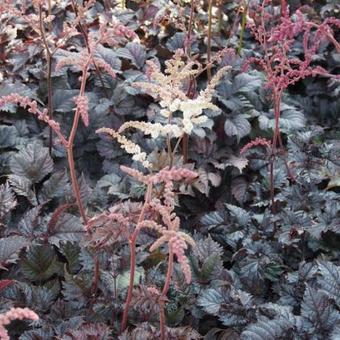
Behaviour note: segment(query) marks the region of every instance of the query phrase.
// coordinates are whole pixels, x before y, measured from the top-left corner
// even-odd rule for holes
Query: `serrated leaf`
[[[246,330],[242,332],[241,336],[241,340],[276,340],[280,338],[288,333],[289,329],[293,327],[290,323],[285,320],[279,319],[271,320],[260,321],[255,324],[250,325]]]
[[[18,259],[19,252],[20,252],[22,248],[26,247],[28,244],[27,240],[23,237],[19,236],[9,236],[11,237],[1,238],[0,241],[0,268],[2,268],[6,269],[3,265],[14,263],[16,263]]]
[[[53,303],[56,298],[56,295],[54,291],[45,286],[35,286],[32,290],[32,304],[34,304],[36,312],[40,311],[45,312],[49,311]]]
[[[0,125],[0,149],[3,148],[13,147],[16,146],[17,143],[18,133],[17,129],[13,126]]]
[[[259,73],[246,73],[244,72],[239,74],[234,78],[232,85],[232,88],[234,93],[239,92],[246,92],[254,91],[262,85],[262,79]]]
[[[247,190],[249,185],[247,181],[244,177],[237,177],[232,180],[231,186],[231,190],[232,194],[234,197],[238,202],[239,203],[244,203],[246,199],[247,195]]]
[[[8,178],[11,187],[15,192],[18,195],[26,197],[30,202],[33,205],[37,205],[37,200],[34,192],[32,189],[32,182],[28,179],[26,177],[14,175],[9,175]]]
[[[10,187],[8,181],[4,184],[0,185],[0,220],[8,213],[16,207],[17,203],[17,201]]]
[[[248,225],[251,219],[250,214],[245,210],[239,207],[229,204],[225,204],[225,205],[228,209],[233,217],[235,217],[237,221],[241,226],[245,226]]]
[[[238,140],[239,140],[249,134],[251,130],[251,126],[248,120],[241,115],[236,116],[230,119],[226,119],[224,126],[224,130],[227,136],[236,136]]]
[[[58,171],[51,175],[51,176],[48,180],[44,182],[43,186],[39,193],[39,197],[40,201],[46,201],[53,198],[63,196],[65,190],[68,185],[68,178],[67,174],[65,170],[60,170],[62,171]]]
[[[60,274],[63,268],[62,263],[58,262],[56,254],[51,246],[47,245],[36,245],[29,248],[25,259],[21,261],[20,266],[22,272],[24,276],[28,279],[32,281],[39,281],[46,280],[56,274]]]
[[[102,59],[112,67],[115,71],[120,70],[121,66],[121,61],[116,53],[113,49],[107,48],[103,46],[100,44],[98,44],[97,48],[96,46],[95,57],[98,57]]]
[[[48,148],[43,147],[38,143],[29,144],[12,157],[10,161],[10,168],[13,174],[19,176],[24,177],[29,180],[33,183],[38,183],[47,175],[53,170],[53,162],[49,154]]]
[[[177,32],[167,41],[166,46],[170,51],[176,51],[177,49],[181,49],[183,48],[186,37],[186,34],[183,32]]]
[[[139,68],[143,68],[146,58],[146,53],[145,48],[141,45],[137,43],[133,42],[129,42],[124,48],[119,48],[116,52],[119,57],[125,58],[129,60],[136,66]]]
[[[224,224],[224,217],[220,212],[216,211],[204,215],[201,219],[201,223],[205,226],[208,227],[208,230]]]
[[[183,307],[179,307],[175,306],[175,308],[170,308],[172,307],[171,304],[168,304],[166,309],[165,312],[167,323],[168,326],[170,327],[174,327],[179,325],[182,321],[185,315],[185,312]]]
[[[117,276],[116,285],[117,283],[117,289],[122,290],[122,289],[126,289],[129,286],[130,272],[129,270]],[[134,281],[134,285],[138,285],[139,283],[143,276],[144,278],[144,269],[141,267],[137,267],[135,273]]]
[[[75,103],[75,99],[79,94],[79,90],[63,89],[55,89],[53,92],[53,107],[54,111],[59,112],[72,112],[76,105]]]
[[[337,301],[338,305],[340,305],[340,268],[332,263],[328,261],[318,261],[318,266],[321,276],[318,277],[318,281],[321,290],[325,291],[329,296],[333,298]]]
[[[306,283],[306,287],[302,303],[301,304],[301,313],[302,317],[312,322],[317,331],[322,330],[328,330],[333,328],[340,320],[340,314],[332,306],[328,297],[324,292],[315,290]]]
[[[60,250],[65,257],[67,261],[68,265],[68,271],[72,274],[74,274],[79,271],[80,267],[81,267],[80,260],[80,249],[79,245],[71,242],[65,242],[67,243],[63,243],[60,247]]]
[[[281,130],[291,131],[294,130],[299,129],[305,126],[306,120],[306,119],[302,112],[297,110],[293,108],[289,108],[291,109],[284,110],[281,114],[279,122]],[[259,116],[259,125],[262,130],[270,129],[274,129],[275,123],[275,122],[274,118],[268,118],[267,115],[263,114]]]
[[[74,276],[65,271],[65,281],[62,282],[62,293],[65,299],[68,303],[73,308],[79,309],[86,305],[87,300],[86,295],[91,291],[92,281],[87,279],[85,276]]]
[[[211,288],[212,289],[206,289],[199,298],[198,301],[198,305],[204,309],[204,311],[208,313],[208,314],[217,315],[220,309],[223,298],[220,292],[215,289]]]
[[[40,217],[41,211],[43,207],[43,205],[39,205],[27,211],[24,215],[20,221],[18,225],[18,229],[20,233],[28,238],[34,238],[35,232],[38,227],[40,227],[40,221],[41,223]]]
[[[60,246],[60,242],[66,241],[75,242],[79,242],[82,238],[84,234],[84,227],[80,222],[79,218],[73,215],[67,213],[63,213],[61,217],[57,221],[52,230],[50,231],[49,240],[50,243],[55,245],[58,247]]]
[[[232,166],[238,169],[239,169],[240,173],[242,173],[242,171],[248,164],[248,159],[244,157],[240,156],[236,156],[232,155],[229,159],[222,164],[224,167],[225,168],[228,166]]]
[[[43,328],[35,329],[27,331],[24,332],[19,338],[19,340],[33,340],[52,339],[55,335],[53,331],[53,329],[45,327]]]

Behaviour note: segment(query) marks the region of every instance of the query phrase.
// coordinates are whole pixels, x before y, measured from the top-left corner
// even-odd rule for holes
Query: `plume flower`
[[[182,131],[181,130],[177,125],[173,124],[167,124],[163,125],[159,123],[142,122],[136,121],[128,121],[121,126],[117,132],[122,133],[126,130],[132,128],[142,131],[146,135],[151,135],[152,138],[156,138],[160,136],[165,136],[170,135],[177,138],[181,136],[182,135]]]
[[[151,82],[136,82],[132,86],[139,88],[153,97],[159,100],[159,103],[162,108],[160,113],[163,117],[168,118],[172,117],[174,112],[178,111],[182,111],[182,117],[179,121],[178,125],[182,133],[191,134],[195,126],[198,126],[205,123],[209,118],[203,114],[204,109],[209,109],[213,111],[219,111],[218,107],[212,103],[212,97],[216,86],[226,71],[230,69],[230,66],[225,66],[218,71],[207,86],[206,89],[201,91],[196,98],[189,98],[186,87],[188,78],[198,76],[202,71],[202,65],[195,61],[190,61],[186,63],[181,59],[183,55],[181,50],[177,50],[173,58],[165,62],[166,66],[163,74],[156,63],[151,61],[147,61],[148,66],[147,75]]]
[[[166,137],[170,140],[172,138],[180,138],[185,134],[191,135],[196,126],[201,126],[209,120],[208,116],[204,115],[204,110],[208,109],[216,112],[220,111],[218,107],[212,103],[212,98],[216,86],[226,71],[231,68],[228,66],[221,68],[215,75],[207,86],[205,90],[201,91],[196,98],[190,98],[186,86],[187,80],[191,77],[197,76],[202,70],[202,65],[195,61],[190,61],[186,63],[182,60],[183,54],[182,50],[177,50],[173,58],[165,62],[166,68],[163,74],[157,65],[151,61],[147,61],[148,68],[146,74],[152,80],[149,82],[137,82],[132,85],[138,88],[158,99],[161,107],[160,114],[166,119],[166,123],[130,121],[123,124],[117,132],[113,130],[103,128],[96,132],[105,132],[115,138],[128,153],[133,154],[133,159],[140,162],[147,168],[151,168],[151,164],[146,160],[147,156],[146,153],[141,151],[140,147],[135,144],[122,135],[128,129],[134,128],[153,138]],[[173,118],[176,111],[182,112],[182,116]]]
[[[88,100],[87,96],[83,95],[84,96],[79,95],[79,96],[75,98],[75,103],[76,101],[77,108],[79,111],[83,122],[86,127],[89,125],[88,105]]]
[[[269,148],[271,147],[271,142],[265,138],[257,137],[256,139],[248,143],[240,150],[240,154],[242,154],[246,152],[248,150],[254,147],[259,146],[263,146]]]
[[[7,104],[15,104],[20,106],[24,108],[28,108],[28,112],[32,113],[37,116],[38,119],[48,124],[58,136],[62,144],[67,147],[68,143],[65,137],[63,135],[59,123],[54,120],[49,118],[47,109],[45,109],[42,111],[38,109],[37,102],[25,96],[21,96],[15,93],[6,96],[0,97],[0,107],[1,107]]]
[[[121,144],[121,148],[125,150],[128,153],[133,155],[133,160],[141,162],[146,168],[150,168],[151,167],[151,163],[146,160],[147,156],[145,152],[142,152],[141,147],[129,140],[124,136],[112,129],[108,128],[101,128],[97,130],[96,129],[96,133],[105,133],[109,135],[113,138],[117,140],[117,142]]]
[[[148,204],[149,210],[160,216],[163,225],[149,220],[143,220],[136,225],[137,229],[148,228],[156,231],[161,235],[150,247],[151,252],[157,249],[167,243],[172,253],[176,256],[177,260],[180,265],[187,283],[191,283],[191,272],[185,252],[189,245],[195,246],[194,240],[187,234],[179,230],[180,226],[180,218],[174,213],[175,205],[174,182],[186,180],[191,181],[197,178],[197,173],[185,168],[165,168],[155,174],[145,175],[139,171],[122,165],[121,169],[135,179],[149,186],[164,184],[163,199],[153,198]]]
[[[11,321],[15,320],[19,320],[28,319],[35,321],[39,320],[39,316],[33,311],[27,308],[12,308],[4,314],[0,314],[0,339],[5,340],[10,340],[10,338],[7,331],[4,326],[5,326],[11,323]]]

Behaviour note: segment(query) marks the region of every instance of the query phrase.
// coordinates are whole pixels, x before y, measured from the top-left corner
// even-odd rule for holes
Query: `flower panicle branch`
[[[54,120],[49,118],[47,110],[45,109],[41,111],[39,109],[36,101],[30,99],[29,97],[23,96],[14,93],[6,96],[0,97],[0,107],[1,107],[7,104],[15,104],[20,106],[24,108],[24,109],[28,108],[28,112],[33,114],[40,120],[48,124],[58,136],[61,143],[66,147],[68,146],[68,142],[62,133],[59,123]]]
[[[202,72],[203,68],[201,64],[196,61],[188,61],[186,64],[182,59],[182,54],[181,50],[177,50],[173,58],[167,61],[164,73],[162,73],[159,67],[152,61],[148,61],[148,66],[147,75],[151,82],[134,82],[133,86],[140,89],[146,93],[159,100],[161,108],[160,114],[166,118],[170,118],[175,111],[181,111],[183,115],[180,125],[183,133],[190,134],[194,128],[194,125],[199,125],[206,122],[208,117],[203,114],[203,110],[208,109],[215,111],[219,111],[218,107],[212,103],[212,98],[215,88],[223,76],[230,68],[229,66],[222,67],[213,77],[205,89],[200,92],[196,98],[192,98],[188,95],[187,80],[197,76]],[[197,66],[197,68],[192,67]]]
[[[326,19],[321,24],[317,24],[307,21],[302,12],[298,10],[293,17],[291,16],[280,17],[280,22],[276,25],[268,29],[266,23],[271,22],[272,17],[265,9],[263,4],[260,9],[263,20],[262,24],[258,26],[253,22],[249,22],[248,26],[256,40],[259,42],[263,49],[265,54],[263,58],[252,57],[247,60],[244,66],[245,70],[250,64],[256,64],[262,68],[266,74],[267,78],[267,87],[277,92],[285,90],[289,86],[307,77],[312,76],[321,75],[329,77],[335,77],[319,66],[312,66],[313,57],[316,53],[322,41],[326,38],[335,45],[336,49],[340,54],[340,45],[334,37],[332,26],[340,28],[340,20],[333,18]],[[301,59],[288,55],[296,38],[300,33],[302,36],[304,55],[303,59]]]
[[[191,283],[191,272],[185,252],[188,244],[194,247],[196,242],[187,234],[179,230],[180,226],[180,218],[174,213],[175,203],[175,198],[173,182],[184,181],[182,180],[192,181],[198,177],[197,173],[188,169],[182,168],[172,168],[170,169],[167,167],[155,174],[145,175],[139,171],[125,166],[121,166],[121,169],[126,173],[137,180],[147,185],[151,185],[164,184],[163,198],[162,202],[160,199],[154,198],[148,203],[148,208],[161,216],[164,226],[151,221],[141,221],[137,226],[137,228],[149,228],[157,231],[162,235],[150,246],[150,251],[152,252],[162,246],[163,244],[168,243],[169,251],[176,256],[182,270],[187,283]]]
[[[171,181],[178,181],[185,180],[190,181],[194,180],[198,176],[196,172],[190,170],[185,168],[176,168],[174,167],[170,169],[166,167],[155,174],[144,175],[143,173],[135,169],[125,166],[121,166],[121,170],[137,180],[147,185],[150,184],[156,185],[162,183],[168,183]]]
[[[271,147],[271,143],[270,141],[266,139],[261,137],[258,137],[254,140],[253,140],[245,145],[240,151],[240,154],[242,154],[249,150],[249,149],[253,148],[257,146],[263,146],[269,148]]]
[[[121,148],[125,150],[128,153],[132,155],[133,160],[141,162],[145,168],[151,168],[151,163],[146,159],[147,157],[146,153],[141,150],[140,146],[127,139],[126,137],[122,135],[118,132],[112,129],[108,128],[101,128],[95,131],[99,134],[103,133],[107,134],[113,138],[116,139],[119,144],[121,144]]]
[[[80,95],[77,97],[75,97],[75,102],[77,107],[76,110],[79,110],[80,115],[83,122],[86,127],[90,126],[89,125],[88,103],[88,99],[86,95]]]

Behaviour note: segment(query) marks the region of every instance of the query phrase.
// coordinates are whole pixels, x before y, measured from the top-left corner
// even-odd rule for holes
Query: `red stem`
[[[287,4],[286,0],[281,0],[281,16],[283,17],[287,17],[288,13]]]
[[[165,340],[166,338],[166,330],[165,321],[164,304],[170,285],[173,268],[173,262],[174,258],[172,250],[171,245],[169,245],[169,252],[168,265],[166,278],[159,304],[160,306],[160,328],[161,340]]]
[[[53,98],[52,89],[52,54],[50,49],[46,38],[46,34],[43,21],[43,15],[42,17],[43,10],[41,4],[39,7],[39,22],[41,37],[46,51],[47,73],[47,82],[48,100],[47,105],[48,109],[48,113],[49,119],[53,120],[53,111],[52,96]],[[51,155],[52,151],[53,139],[53,130],[50,126],[49,131],[49,154]],[[51,4],[49,0],[48,5],[48,14],[51,15]],[[49,24],[50,31],[51,29],[51,21]]]
[[[281,92],[274,89],[274,113],[275,123],[272,144],[271,149],[272,147],[270,158],[270,192],[271,208],[273,213],[275,213],[276,212],[274,195],[275,194],[274,181],[274,163],[277,153],[277,145],[280,138],[280,130],[279,126],[280,114]]]
[[[186,48],[186,53],[189,58],[190,58],[191,52],[191,38],[194,15],[195,1],[196,0],[191,0],[191,2],[190,7],[191,5],[190,11],[189,28],[188,26],[187,40],[185,48]]]
[[[210,82],[211,78],[211,47],[212,29],[212,6],[213,0],[209,0],[208,15],[208,28],[207,47],[207,74],[208,82]]]
[[[79,210],[81,216],[85,225],[87,223],[87,219],[84,208],[82,203],[80,194],[80,190],[76,174],[74,161],[73,148],[74,141],[76,134],[80,118],[80,111],[78,107],[77,108],[74,117],[72,128],[68,140],[68,144],[66,149],[67,151],[67,156],[70,172],[72,187],[76,200]],[[84,96],[88,69],[89,65],[89,60],[84,66],[82,72],[81,84],[79,96]]]
[[[152,185],[153,184],[149,184],[146,191],[145,197],[145,201],[138,219],[137,225],[129,240],[130,254],[130,276],[128,289],[126,301],[121,324],[121,333],[125,330],[127,326],[129,308],[132,298],[133,289],[134,283],[135,272],[136,262],[136,241],[140,231],[139,225],[143,221],[145,213],[147,206],[151,199]]]

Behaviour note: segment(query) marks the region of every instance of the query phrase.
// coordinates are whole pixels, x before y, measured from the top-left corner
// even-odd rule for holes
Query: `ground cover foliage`
[[[338,75],[340,66],[339,19],[340,5],[335,1],[151,1],[4,0],[0,5],[0,334],[3,339],[241,339],[340,339],[339,190],[340,143],[339,138],[340,83]]]

